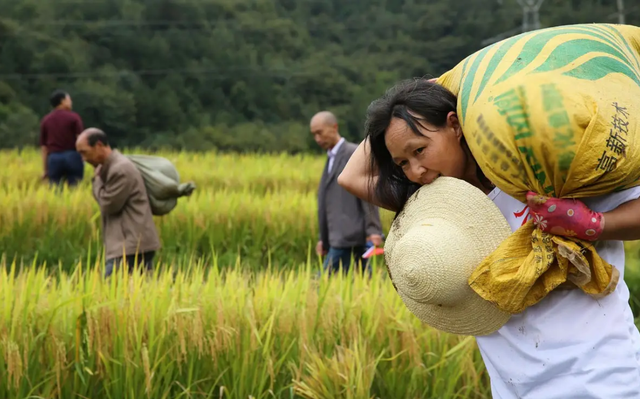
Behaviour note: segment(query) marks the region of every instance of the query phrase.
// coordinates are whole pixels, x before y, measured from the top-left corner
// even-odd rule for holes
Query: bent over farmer
[[[99,129],[89,128],[82,132],[77,140],[76,147],[82,158],[96,169],[92,178],[93,194],[100,207],[102,221],[106,260],[105,277],[109,277],[115,268],[121,266],[124,259],[130,274],[137,265],[143,265],[148,272],[152,269],[152,261],[155,253],[161,246],[142,176],[134,164],[117,150],[111,148],[106,134]]]

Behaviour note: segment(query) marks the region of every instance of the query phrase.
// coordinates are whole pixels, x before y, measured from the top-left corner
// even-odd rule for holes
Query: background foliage
[[[483,45],[482,40],[520,26],[523,12],[515,0],[459,0],[454,3],[444,0],[193,0],[0,0],[0,147],[35,145],[39,119],[49,111],[48,96],[56,88],[68,89],[86,125],[102,127],[122,146],[171,147],[192,150],[279,151],[301,152],[316,148],[306,133],[309,118],[320,109],[331,109],[339,116],[343,134],[355,141],[361,135],[364,111],[370,102],[398,79],[415,76],[437,76]],[[542,27],[587,22],[615,22],[616,0],[546,0],[540,14]],[[640,24],[640,10],[627,0],[627,24]]]

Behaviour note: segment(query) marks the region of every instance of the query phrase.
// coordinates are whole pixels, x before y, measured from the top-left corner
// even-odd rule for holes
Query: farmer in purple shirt
[[[76,150],[75,145],[78,135],[84,130],[82,121],[79,115],[72,111],[72,101],[68,93],[57,89],[50,97],[50,104],[55,109],[42,119],[40,130],[40,142],[44,167],[44,178],[48,178],[51,183],[60,185],[63,179],[67,181],[69,186],[75,186],[83,179],[84,171],[84,164],[81,156]]]

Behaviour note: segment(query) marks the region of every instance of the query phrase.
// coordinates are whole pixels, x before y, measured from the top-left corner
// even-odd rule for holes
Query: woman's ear
[[[463,135],[462,129],[457,115],[455,112],[452,111],[448,113],[447,118],[447,126],[451,129],[452,129],[456,136],[456,137],[459,141],[462,139]]]

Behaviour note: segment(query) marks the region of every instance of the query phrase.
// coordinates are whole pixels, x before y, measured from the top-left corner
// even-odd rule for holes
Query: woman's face
[[[421,121],[423,126],[417,125],[421,135],[415,134],[403,119],[393,118],[385,133],[385,143],[394,163],[401,167],[408,179],[413,182],[423,185],[432,183],[438,176],[444,176],[464,179],[467,168],[467,156],[461,144],[463,135],[455,112],[449,112],[446,126],[438,128],[425,121]]]

